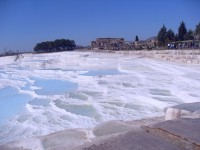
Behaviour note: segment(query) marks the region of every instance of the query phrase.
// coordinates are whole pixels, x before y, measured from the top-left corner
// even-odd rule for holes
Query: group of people
[[[167,49],[199,49],[200,47],[200,41],[191,41],[189,42],[176,42],[168,43],[167,47],[169,48]]]

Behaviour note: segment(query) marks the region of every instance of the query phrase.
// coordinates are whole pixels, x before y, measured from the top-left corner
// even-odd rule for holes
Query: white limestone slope
[[[111,53],[77,52],[63,52],[61,53],[37,54],[25,54],[16,61],[14,56],[8,57],[1,57],[0,66],[0,94],[1,106],[0,113],[1,117],[0,140],[1,144],[31,137],[41,136],[66,129],[83,128],[91,128],[101,123],[112,120],[121,120],[125,121],[165,115],[161,109],[183,103],[194,102],[198,102],[200,97],[200,65],[190,65],[180,64],[145,58],[127,52]]]

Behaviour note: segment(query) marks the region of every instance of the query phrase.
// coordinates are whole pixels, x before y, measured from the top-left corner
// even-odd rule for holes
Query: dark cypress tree
[[[200,40],[200,23],[196,26],[195,33],[195,38],[196,40]]]
[[[174,32],[170,29],[166,32],[166,34],[165,43],[174,42],[176,40]]]
[[[136,34],[135,40],[136,42],[140,40],[139,39],[137,35]]]
[[[194,40],[194,37],[193,32],[194,31],[190,30],[185,34],[184,39],[187,40]]]
[[[163,24],[163,26],[160,30],[157,36],[158,41],[158,45],[161,46],[165,47],[163,46],[165,46],[166,32],[167,30],[165,26]]]
[[[187,31],[186,27],[184,22],[182,21],[178,29],[178,40],[181,41],[185,40],[184,37],[186,35]]]

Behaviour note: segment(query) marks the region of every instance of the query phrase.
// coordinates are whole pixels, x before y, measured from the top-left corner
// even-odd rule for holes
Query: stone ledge
[[[186,103],[182,104],[167,108],[163,111],[165,111],[165,120],[171,120],[181,118],[200,118],[200,102],[196,102],[194,103]]]
[[[160,123],[149,126],[146,126],[142,127],[143,129],[168,141],[176,145],[182,149],[191,150],[195,150],[200,149],[200,120],[199,118],[195,119],[186,119],[187,118],[183,119],[173,120],[161,122]]]
[[[109,138],[105,139],[101,141],[88,143],[79,147],[72,149],[75,150],[181,150],[181,149],[174,145],[160,138],[142,130],[138,130],[140,131],[131,131]]]

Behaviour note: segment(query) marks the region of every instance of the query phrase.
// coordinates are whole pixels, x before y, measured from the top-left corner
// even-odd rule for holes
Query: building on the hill
[[[96,41],[92,41],[91,44],[91,49],[102,50],[120,50],[124,47],[125,43],[125,42],[124,38],[97,38]]]
[[[140,41],[130,42],[124,40],[124,38],[97,38],[96,41],[92,41],[91,44],[91,49],[96,50],[133,50],[146,49],[150,49],[155,48],[157,44],[157,40],[155,36],[144,41]]]

